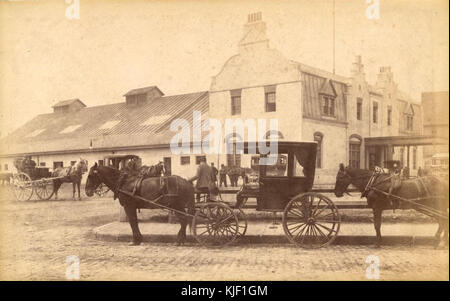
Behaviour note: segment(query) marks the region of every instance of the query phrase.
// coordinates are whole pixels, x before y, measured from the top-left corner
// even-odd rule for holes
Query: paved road
[[[67,256],[76,255],[80,261],[80,280],[87,280],[285,280],[366,280],[366,271],[370,264],[365,262],[368,256],[375,255],[379,261],[379,280],[411,280],[449,279],[449,249],[435,250],[430,247],[386,247],[375,249],[365,246],[333,246],[318,250],[305,250],[296,248],[290,245],[239,245],[222,249],[205,249],[195,245],[179,247],[169,244],[154,244],[146,243],[137,247],[132,247],[120,242],[113,243],[95,240],[90,233],[93,228],[118,219],[117,201],[109,199],[92,199],[86,198],[81,201],[69,200],[21,203],[13,201],[1,189],[0,208],[0,280],[65,280],[68,265],[66,261]],[[373,272],[368,274],[377,276]]]

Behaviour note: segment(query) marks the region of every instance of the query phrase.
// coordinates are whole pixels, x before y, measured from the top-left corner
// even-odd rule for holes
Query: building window
[[[4,164],[4,170],[7,171],[8,171],[8,164]]]
[[[0,172],[2,170],[2,166],[0,164]]]
[[[276,93],[274,92],[267,92],[269,93],[265,93],[265,111],[268,112],[275,112],[276,110]]]
[[[104,160],[98,160],[98,165],[100,166],[104,166]]]
[[[53,169],[55,169],[60,167],[62,168],[63,166],[63,162],[61,161],[54,161],[53,164]]]
[[[44,162],[40,162],[39,165],[41,167],[45,167],[46,165],[46,163]]]
[[[314,141],[318,142],[317,143],[316,164],[316,168],[322,168],[322,150],[323,134],[319,132],[316,132],[314,135]]]
[[[360,168],[360,159],[361,151],[360,153],[361,145],[361,138],[360,138],[353,135],[350,137],[349,146],[349,166],[353,168]]]
[[[206,156],[196,156],[196,164],[198,165],[201,163],[199,162],[205,161],[206,163]]]
[[[356,114],[357,120],[362,120],[362,100],[363,102],[362,98],[357,98],[357,110]]]
[[[322,107],[323,105],[322,115],[332,117],[336,116],[335,115],[335,100],[334,98],[329,96],[323,95],[322,98]]]
[[[409,131],[413,131],[413,116],[411,115],[407,115],[406,118],[406,129]]]
[[[373,123],[377,123],[378,121],[378,104],[379,103],[375,102],[373,104]]]
[[[417,169],[417,148],[413,148],[413,169]]]
[[[189,165],[190,163],[190,156],[182,156],[180,159],[180,164],[183,165]]]
[[[393,107],[389,106],[387,112],[387,125],[390,126],[391,126],[392,122],[392,108]]]
[[[241,114],[241,97],[239,96],[235,96],[231,98],[231,114],[233,115],[237,115]]]

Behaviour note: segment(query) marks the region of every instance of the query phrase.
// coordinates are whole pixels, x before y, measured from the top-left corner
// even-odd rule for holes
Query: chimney
[[[362,75],[363,77],[365,76],[364,69],[364,65],[362,64],[362,60],[361,55],[357,55],[356,57],[355,55],[355,61],[352,65],[352,67],[351,74],[354,76]]]
[[[377,76],[376,86],[379,87],[386,87],[386,85],[392,83],[393,81],[393,74],[390,66],[382,66]]]
[[[255,46],[259,46],[263,47],[268,48],[268,43],[269,41],[267,37],[266,30],[266,23],[262,21],[262,12],[255,12],[257,13],[252,13],[248,15],[247,24],[244,25],[244,35],[239,44],[240,48],[246,48]]]

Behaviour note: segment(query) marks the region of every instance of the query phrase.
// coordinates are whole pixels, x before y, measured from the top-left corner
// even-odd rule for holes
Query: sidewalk
[[[432,245],[434,242],[434,235],[437,229],[437,224],[385,223],[382,227],[383,244],[390,245],[394,245],[398,244],[405,245]],[[239,239],[239,244],[246,243],[289,243],[285,235],[281,222],[275,225],[269,221],[260,222],[256,221],[249,221],[247,231],[244,237]],[[333,244],[352,245],[366,245],[374,244],[375,240],[375,231],[372,223],[341,223],[340,231]],[[176,235],[179,229],[179,224],[175,224],[155,222],[141,222],[139,225],[144,241],[169,243],[176,241]],[[129,224],[124,222],[113,222],[93,229],[93,233],[96,239],[110,241],[131,241],[132,237]],[[188,242],[194,242],[195,240],[189,233],[188,228]]]

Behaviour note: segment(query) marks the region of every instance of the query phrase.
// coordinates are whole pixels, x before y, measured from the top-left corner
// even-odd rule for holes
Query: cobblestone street
[[[3,193],[0,202],[0,245],[0,280],[64,280],[67,266],[66,257],[72,255],[78,256],[80,260],[80,280],[346,280],[366,280],[367,256],[372,255],[379,256],[379,280],[449,280],[449,248],[436,250],[428,246],[387,246],[377,249],[367,246],[344,246],[336,245],[317,250],[308,250],[300,249],[288,244],[279,245],[273,244],[239,244],[221,249],[206,249],[194,244],[178,247],[171,244],[155,243],[146,243],[137,247],[132,247],[123,242],[110,242],[93,239],[92,228],[114,221],[118,218],[117,202],[109,198],[85,198],[81,201],[73,201],[68,198],[69,194],[67,189],[61,195],[65,200],[15,202]]]

